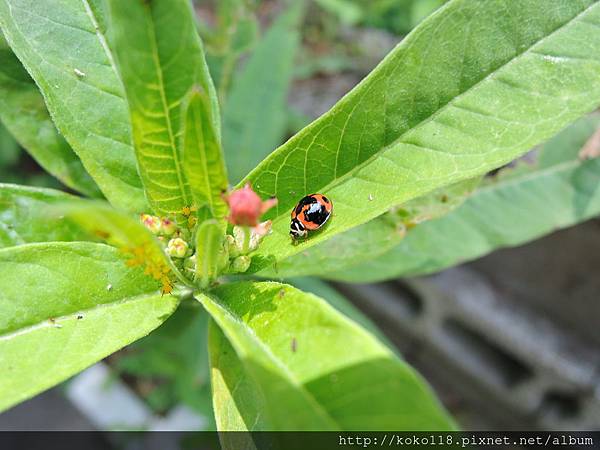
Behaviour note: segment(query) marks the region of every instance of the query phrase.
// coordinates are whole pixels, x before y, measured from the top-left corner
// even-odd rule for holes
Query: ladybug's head
[[[299,239],[304,237],[307,235],[307,231],[301,221],[300,222],[297,218],[293,218],[291,222],[290,227],[290,235],[291,235],[293,239]]]

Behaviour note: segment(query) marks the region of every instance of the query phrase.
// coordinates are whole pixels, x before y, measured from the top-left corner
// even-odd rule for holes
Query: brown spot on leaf
[[[586,160],[595,158],[600,157],[600,129],[598,129],[587,141],[579,153],[579,159]]]
[[[102,239],[107,240],[110,238],[110,233],[107,232],[103,230],[95,230],[94,233],[97,236]]]

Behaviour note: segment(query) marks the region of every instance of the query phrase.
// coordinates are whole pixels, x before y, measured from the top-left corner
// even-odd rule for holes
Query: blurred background
[[[519,247],[502,250],[475,261],[430,276],[359,285],[304,279],[293,281],[304,289],[317,293],[379,334],[428,380],[463,429],[513,430],[524,429],[588,430],[600,428],[600,220],[594,219]],[[268,153],[328,109],[363,78],[413,27],[443,4],[445,0],[313,0],[303,10],[297,3],[272,0],[195,0],[199,32],[205,43],[209,64],[222,104],[224,147],[236,149],[228,163],[232,183],[237,182]],[[206,316],[197,305],[184,305],[160,329],[61,385],[0,415],[0,430],[58,430],[121,429],[186,430],[213,429],[206,344]],[[45,173],[0,124],[0,182],[66,189],[57,180]]]

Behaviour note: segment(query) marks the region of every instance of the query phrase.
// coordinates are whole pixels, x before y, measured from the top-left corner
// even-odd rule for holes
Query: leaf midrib
[[[112,69],[116,76],[120,72],[118,72],[116,64],[111,51],[108,45],[106,38],[102,32],[100,28],[99,23],[90,5],[88,0],[82,0],[86,14],[89,18],[94,28],[97,37],[110,63]],[[121,80],[119,79],[121,78],[117,76],[117,79]]]

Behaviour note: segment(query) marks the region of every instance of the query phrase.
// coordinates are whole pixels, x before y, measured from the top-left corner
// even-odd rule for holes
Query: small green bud
[[[169,256],[177,258],[184,258],[188,251],[189,246],[183,239],[179,238],[174,238],[169,241],[166,251]]]
[[[231,267],[233,272],[236,273],[243,273],[247,271],[250,266],[251,260],[252,259],[248,256],[244,255],[238,257],[234,259]]]
[[[225,238],[225,247],[227,248],[229,257],[235,257],[239,255],[241,250],[237,245],[235,238],[231,235],[226,235]]]

